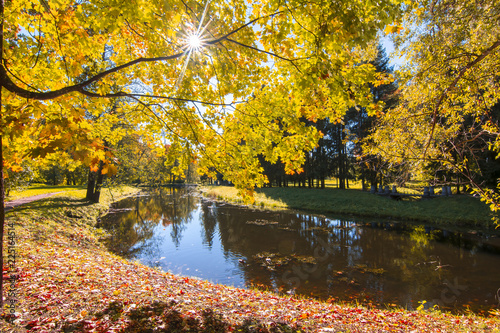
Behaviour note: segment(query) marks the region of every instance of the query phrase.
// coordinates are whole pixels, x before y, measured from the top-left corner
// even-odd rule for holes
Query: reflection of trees
[[[252,211],[235,207],[224,208],[224,215],[219,208],[217,218],[221,235],[221,240],[225,251],[234,253],[246,258],[246,265],[241,266],[247,282],[253,284],[262,284],[272,287],[289,289],[293,286],[287,280],[292,276],[299,285],[298,291],[310,295],[309,284],[316,286],[326,286],[328,278],[335,267],[343,267],[349,263],[355,261],[360,257],[359,248],[351,246],[359,236],[348,227],[349,222],[339,222],[334,227],[330,220],[324,217],[313,216],[308,214],[293,214],[285,212],[274,213],[258,211]],[[256,260],[255,255],[269,252],[271,264],[266,265],[265,258]]]
[[[141,246],[134,246],[143,242],[153,236],[153,230],[156,224],[154,220],[148,220],[141,218],[138,210],[134,209],[132,210],[128,210],[116,212],[103,217],[102,222],[102,226],[110,232],[112,236],[106,241],[106,245],[114,252],[128,258],[133,257],[142,250]],[[137,203],[137,199],[132,198],[128,198],[119,203],[118,207],[122,210],[127,206],[134,207]]]
[[[203,225],[204,230],[203,239],[203,243],[207,245],[210,249],[213,244],[213,239],[217,225],[216,212],[216,207],[214,203],[210,205],[205,204],[201,205],[201,218],[200,220]]]
[[[486,259],[475,258],[475,250],[467,251],[460,247],[465,243],[463,237],[430,228],[385,222],[368,224],[362,228],[347,220],[337,220],[325,217],[299,213],[254,211],[249,209],[212,202],[203,202],[197,211],[199,199],[191,195],[185,190],[163,189],[151,196],[134,198],[119,203],[115,208],[134,208],[116,215],[119,219],[108,224],[115,235],[113,243],[118,252],[132,256],[141,253],[141,259],[151,253],[151,261],[158,260],[153,254],[155,244],[159,246],[163,240],[152,234],[159,223],[170,228],[170,236],[175,246],[179,245],[188,223],[198,217],[202,224],[201,242],[211,248],[215,242],[213,238],[219,236],[226,261],[232,261],[236,269],[241,271],[247,284],[261,285],[286,291],[296,287],[296,293],[325,297],[338,297],[348,300],[352,295],[362,302],[367,294],[376,303],[416,304],[418,300],[431,300],[441,297],[443,290],[448,298],[455,297],[452,289],[445,290],[444,283],[454,283],[455,276],[465,276],[460,270],[463,265],[473,267],[472,262]],[[460,297],[465,298],[465,293],[460,288]],[[483,263],[478,270],[489,266]]]
[[[222,245],[226,253],[232,253],[244,258],[245,264],[239,264],[235,261],[242,271],[248,284],[261,284],[271,288],[275,287],[287,290],[295,287],[297,292],[308,296],[315,295],[345,297],[353,296],[363,298],[368,295],[377,303],[392,302],[403,304],[412,301],[440,297],[445,280],[452,280],[452,267],[460,267],[459,248],[448,246],[436,256],[436,240],[441,239],[443,232],[416,226],[406,226],[390,223],[373,223],[371,228],[357,226],[347,220],[333,220],[325,217],[296,213],[255,211],[229,206],[211,209],[204,203],[203,208],[207,230],[214,230],[216,221],[219,223]],[[446,269],[438,268],[441,264],[451,264]],[[264,261],[268,256],[268,264]]]
[[[112,233],[112,238],[107,241],[108,247],[113,251],[127,257],[133,257],[138,253],[143,252],[153,244],[147,243],[153,236],[155,227],[160,223],[164,226],[172,224],[171,238],[177,246],[182,238],[182,232],[185,228],[184,224],[188,223],[192,218],[192,212],[196,209],[198,200],[196,197],[189,195],[189,189],[160,188],[151,191],[149,196],[138,196],[126,199],[114,204],[113,209],[118,212],[103,218],[103,226]]]

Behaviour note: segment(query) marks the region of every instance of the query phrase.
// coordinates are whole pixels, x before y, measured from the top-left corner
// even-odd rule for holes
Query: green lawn
[[[86,189],[86,185],[73,186],[67,185],[58,185],[54,186],[50,185],[37,184],[31,186],[24,190],[20,191],[12,191],[8,197],[6,201],[10,201],[18,199],[42,194],[62,192],[67,192],[80,191]]]
[[[34,196],[42,194],[53,193],[60,193],[56,196],[70,196],[81,199],[84,199],[86,195],[86,185],[79,185],[75,186],[65,185],[44,185],[36,184],[22,191],[12,192],[6,201],[10,201],[22,198]],[[116,196],[123,196],[133,192],[138,192],[137,188],[125,185],[115,186],[111,188],[107,187],[103,187],[101,191],[101,202],[108,203],[114,200]]]
[[[318,213],[350,214],[359,216],[388,217],[404,221],[423,221],[450,226],[451,225],[487,228],[493,227],[491,212],[486,205],[476,198],[464,195],[456,195],[449,197],[439,197],[432,199],[409,201],[399,201],[357,190],[342,190],[329,188],[323,189],[316,189],[290,187],[286,188],[262,188],[256,190],[254,206],[275,209],[300,209],[313,211]],[[237,191],[234,187],[213,186],[202,189],[207,195],[222,200],[240,203],[244,202],[237,196]]]

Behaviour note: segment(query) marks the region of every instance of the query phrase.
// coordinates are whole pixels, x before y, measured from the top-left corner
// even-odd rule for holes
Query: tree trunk
[[[95,203],[98,203],[100,199],[100,194],[101,188],[103,181],[104,176],[102,173],[103,166],[103,162],[101,160],[99,163],[99,167],[97,172],[94,172],[89,169],[88,180],[87,188],[86,199]]]
[[[3,238],[4,234],[5,214],[5,187],[3,167],[3,140],[2,133],[0,133],[0,262],[2,270],[2,274],[0,277],[0,309],[3,309],[3,262],[4,264],[3,255]],[[1,102],[0,103],[0,122],[2,119],[1,106]],[[1,101],[1,87],[0,88],[0,101]],[[3,10],[3,1],[2,3],[2,8]]]
[[[343,143],[343,125],[338,125],[337,132],[337,145],[338,167],[339,189],[345,189],[345,181],[346,175],[344,156],[345,149],[345,145]]]
[[[95,173],[89,168],[88,178],[87,187],[86,199],[92,201],[93,199],[94,190],[95,186],[95,179],[96,181]]]
[[[55,166],[54,166],[52,170],[53,171],[52,173],[53,177],[53,181],[52,185],[55,186],[57,185],[57,170]]]
[[[365,180],[364,169],[362,166],[361,171],[361,179],[362,191],[365,191],[366,189]]]
[[[103,163],[101,160],[99,163],[99,168],[97,174],[97,178],[95,188],[93,195],[93,200],[91,200],[95,203],[98,203],[100,199],[101,189],[103,181],[104,176],[102,173],[103,167]]]

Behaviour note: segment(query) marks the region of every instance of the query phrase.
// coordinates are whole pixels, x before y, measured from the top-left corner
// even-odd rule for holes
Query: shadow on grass
[[[285,323],[276,322],[268,323],[264,323],[256,319],[248,318],[241,324],[232,325],[219,314],[208,308],[203,310],[201,314],[201,318],[196,318],[189,314],[184,314],[175,309],[176,302],[174,301],[168,303],[156,301],[149,305],[145,305],[132,310],[124,315],[123,311],[124,307],[123,303],[114,301],[110,303],[107,308],[95,314],[95,318],[99,319],[108,318],[112,321],[116,321],[125,315],[127,319],[122,327],[123,331],[136,333],[157,332],[191,332],[222,333],[230,331],[236,332],[261,333],[290,333],[301,332],[300,327],[292,327]],[[74,323],[64,322],[61,328],[62,332],[80,332],[89,330],[91,321],[85,320],[81,320]]]
[[[372,208],[370,212],[376,216],[379,212],[375,209],[380,207],[387,199],[371,195],[369,193],[358,190],[343,190],[331,188],[320,189],[316,188],[309,188],[289,187],[285,188],[274,187],[272,188],[260,188],[256,189],[256,193],[262,194],[271,199],[282,202],[292,209],[314,210],[324,212],[328,212],[344,214],[358,213],[362,213],[366,210]]]
[[[30,210],[41,211],[58,210],[64,208],[75,208],[86,207],[90,206],[94,203],[85,199],[80,199],[68,197],[58,197],[56,198],[46,198],[35,201],[30,202],[19,206],[14,207],[8,211],[11,212],[17,212],[21,213]]]

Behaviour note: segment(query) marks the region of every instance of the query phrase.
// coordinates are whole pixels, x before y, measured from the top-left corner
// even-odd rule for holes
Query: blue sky
[[[380,42],[385,49],[387,55],[390,59],[390,63],[393,67],[394,65],[394,70],[397,70],[403,63],[403,59],[396,57],[392,54],[394,51],[394,45],[389,36],[383,35],[380,38]]]

